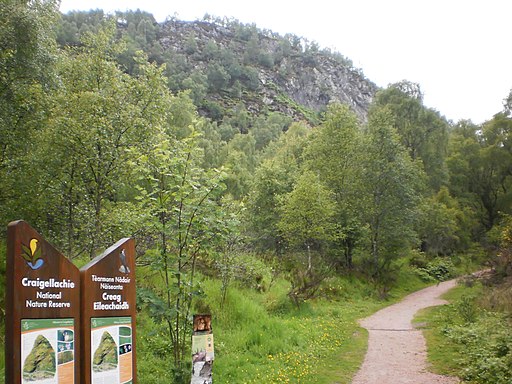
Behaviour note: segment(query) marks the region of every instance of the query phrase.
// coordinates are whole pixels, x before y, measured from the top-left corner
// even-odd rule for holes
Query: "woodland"
[[[352,322],[341,330],[356,329],[355,319],[397,297],[397,292],[446,279],[481,267],[495,270],[478,293],[460,300],[461,317],[483,332],[510,326],[512,273],[512,94],[503,95],[503,109],[482,124],[448,121],[440,112],[424,106],[421,86],[405,80],[379,90],[349,59],[298,36],[284,36],[230,19],[207,16],[197,22],[182,22],[173,17],[159,25],[150,13],[135,11],[106,15],[100,10],[59,14],[57,0],[16,1],[2,0],[0,7],[0,211],[3,239],[9,221],[25,219],[77,265],[82,265],[122,237],[134,237],[137,246],[140,383],[189,382],[191,314],[211,312],[218,325],[215,373],[221,382],[335,382],[320,377],[306,350],[310,341],[289,333],[306,327],[311,318],[338,319],[351,312]],[[459,363],[469,383],[510,383],[512,372],[512,337],[504,331],[493,339],[487,367],[477,367],[478,359]],[[335,100],[328,89],[310,102],[284,86],[310,71],[326,63],[349,76],[346,88],[357,90],[345,100]],[[0,239],[0,321],[4,321],[5,241]],[[298,348],[305,355],[295,356],[310,371],[299,373],[274,364],[294,356]],[[466,342],[460,331],[447,332],[454,344]],[[203,30],[226,31],[217,40],[203,35]],[[500,313],[480,324],[479,314]],[[250,313],[262,327],[251,326]],[[181,24],[187,33],[173,34]],[[332,338],[329,348],[342,348]],[[262,333],[275,341],[270,346]],[[251,306],[261,302],[264,309]]]

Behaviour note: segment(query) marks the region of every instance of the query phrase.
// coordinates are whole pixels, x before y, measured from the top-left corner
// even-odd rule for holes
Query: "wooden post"
[[[134,239],[122,239],[99,256],[80,269],[82,300],[82,325],[81,329],[82,343],[82,384],[136,384],[136,328],[135,248]]]
[[[214,358],[214,347],[213,334],[210,314],[197,314],[193,316],[192,352],[192,371],[191,384],[212,384],[212,369]]]
[[[64,384],[80,383],[79,365],[80,357],[80,341],[78,329],[80,325],[80,274],[77,268],[24,221],[18,221],[8,224],[7,260],[6,315],[6,384],[23,384],[46,379],[53,383]]]

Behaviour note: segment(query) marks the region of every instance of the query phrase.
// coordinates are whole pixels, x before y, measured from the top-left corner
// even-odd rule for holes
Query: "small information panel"
[[[133,383],[133,378],[132,349],[133,345],[132,334],[132,324],[131,317],[117,317],[107,318],[91,318],[91,349],[92,383]]]
[[[11,384],[68,384],[79,383],[79,363],[80,359],[79,336],[75,330],[80,323],[80,272],[70,261],[48,243],[32,228],[24,221],[9,223],[8,232],[6,306],[6,382]]]
[[[193,322],[192,347],[192,371],[191,384],[212,384],[212,370],[214,358],[214,347],[213,334],[211,324],[211,315],[207,314],[203,314],[199,315],[194,315]]]
[[[23,372],[22,383],[49,383],[47,384],[71,383],[75,383],[75,375],[74,370],[75,366],[74,343],[74,338],[75,332],[73,319],[26,319],[21,321],[21,354],[23,363],[22,372]]]
[[[136,307],[135,284],[135,248],[133,239],[123,239],[94,259],[80,270],[82,284],[82,323],[81,332],[83,344],[82,355],[82,366],[83,384],[131,384],[136,383],[136,366],[135,329]]]

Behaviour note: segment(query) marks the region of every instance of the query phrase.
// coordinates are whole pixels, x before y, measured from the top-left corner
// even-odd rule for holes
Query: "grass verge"
[[[450,301],[449,305],[424,310],[416,317],[416,321],[428,324],[424,331],[428,348],[428,358],[433,372],[458,376],[465,382],[479,384],[512,384],[512,335],[510,331],[512,323],[511,313],[504,311],[498,311],[489,304],[489,288],[478,283],[471,286],[460,285],[448,293],[445,298]]]
[[[431,372],[444,375],[457,376],[462,368],[459,357],[462,352],[461,346],[455,343],[443,332],[447,325],[458,320],[454,317],[456,310],[452,304],[445,306],[430,307],[420,310],[416,315],[413,321],[416,323],[425,324],[422,328],[427,343],[429,368]],[[465,297],[478,295],[481,291],[481,285],[475,285],[470,287],[460,284],[441,297],[451,303],[459,302]]]

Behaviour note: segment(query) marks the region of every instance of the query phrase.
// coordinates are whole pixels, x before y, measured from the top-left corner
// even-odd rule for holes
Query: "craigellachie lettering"
[[[46,280],[42,280],[39,278],[35,279],[35,280],[25,277],[21,279],[21,284],[25,287],[34,287],[43,290],[48,288],[69,289],[75,289],[75,283],[71,280],[67,279],[57,280],[53,278]]]

